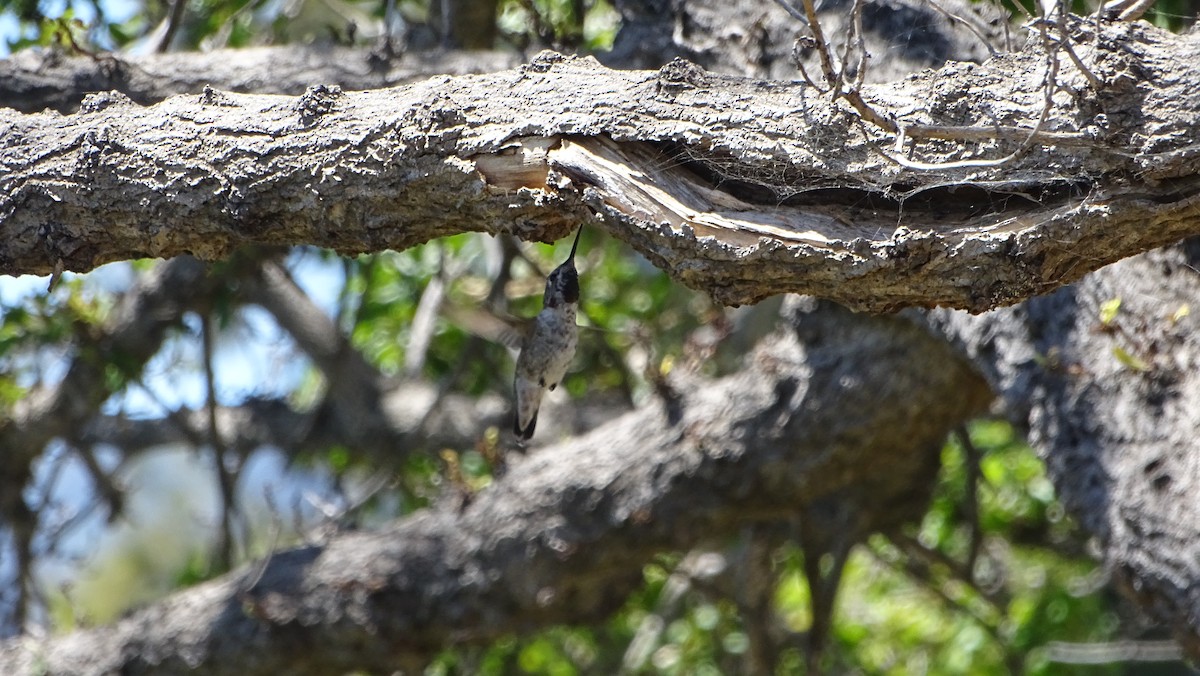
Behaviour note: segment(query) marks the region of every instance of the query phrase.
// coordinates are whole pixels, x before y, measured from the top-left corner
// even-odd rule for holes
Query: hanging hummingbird
[[[578,273],[573,263],[582,230],[582,226],[577,233],[567,260],[555,269],[547,278],[543,301],[543,308],[533,321],[533,325],[524,341],[516,364],[514,390],[516,402],[514,433],[520,443],[527,441],[534,435],[541,400],[546,389],[553,391],[562,379],[576,351],[577,339],[576,317],[580,292]]]

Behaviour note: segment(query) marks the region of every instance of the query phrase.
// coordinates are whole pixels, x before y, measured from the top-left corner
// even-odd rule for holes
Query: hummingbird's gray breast
[[[547,308],[542,310],[535,319],[533,330],[520,355],[517,366],[517,374],[540,384],[544,387],[555,385],[563,378],[575,353],[577,341],[576,312],[572,304],[555,308]]]

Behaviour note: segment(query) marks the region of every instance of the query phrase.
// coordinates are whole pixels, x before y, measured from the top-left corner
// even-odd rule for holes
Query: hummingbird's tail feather
[[[514,387],[516,403],[514,418],[514,434],[519,439],[527,440],[532,437],[535,429],[543,393],[542,387],[536,380],[519,375],[515,379]]]

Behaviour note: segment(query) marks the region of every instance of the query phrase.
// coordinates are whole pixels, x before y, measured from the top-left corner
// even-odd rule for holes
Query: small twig
[[[873,558],[886,566],[911,578],[923,588],[932,593],[951,609],[962,613],[973,620],[982,628],[1008,652],[1008,647],[995,622],[990,621],[971,608],[950,596],[942,586],[931,578],[929,566],[918,564],[917,559],[911,556],[904,556],[902,562],[893,561],[881,555],[873,546],[867,549]],[[897,544],[895,545],[903,551],[904,548]],[[895,544],[895,539],[890,537]]]
[[[204,436],[194,428],[182,410],[168,406],[158,394],[147,385],[139,375],[135,375],[130,378],[130,383],[138,386],[163,412],[168,422],[175,426],[191,445],[197,448],[202,447],[205,442]],[[123,464],[124,460],[117,466],[119,467]]]
[[[862,0],[853,0],[850,15],[850,29],[842,46],[842,51],[838,73],[839,78],[845,85],[847,74],[850,70],[850,62],[852,54],[866,50],[862,42],[861,27]]]
[[[42,523],[39,538],[49,543],[40,550],[43,557],[54,555],[60,552],[59,548],[64,535],[76,527],[84,523],[96,510],[102,504],[100,500],[89,500],[80,509],[66,517],[52,524]]]
[[[722,555],[706,551],[694,550],[685,555],[665,581],[660,592],[653,612],[647,614],[640,623],[623,656],[619,674],[640,673],[657,646],[661,635],[672,619],[678,618],[684,595],[705,579],[721,572],[729,564]],[[715,556],[719,565],[712,565]]]
[[[991,44],[989,39],[978,28],[974,23],[944,8],[935,0],[924,0],[925,3],[952,21],[960,24],[966,28],[976,36],[989,52],[990,56],[995,56],[999,53]]]
[[[72,21],[81,26],[84,25],[78,19],[72,20],[64,18],[55,19],[55,24],[57,28],[56,34],[60,41],[64,42],[74,53],[81,54],[98,63],[109,61],[116,63],[117,59],[107,52],[97,52],[88,49],[79,44],[71,30]]]
[[[331,514],[324,514],[326,522],[344,522],[348,517],[353,515],[361,509],[384,489],[394,483],[394,474],[388,469],[378,469],[366,479],[368,480],[362,481],[362,489],[359,496],[344,504],[342,508]],[[346,491],[342,490],[342,495],[346,497]]]
[[[13,613],[13,624],[19,632],[25,630],[25,624],[29,614],[32,593],[34,561],[32,545],[37,529],[38,518],[18,492],[6,511],[7,524],[10,535],[11,545],[16,554],[16,597]]]
[[[865,42],[865,35],[863,25],[863,0],[856,0],[852,10],[851,16],[855,48],[859,56],[858,62],[855,68],[852,90],[858,92],[864,84],[870,58]]]
[[[824,35],[816,12],[813,0],[801,0],[804,11],[805,19],[814,38],[823,75],[835,99],[840,95],[839,84],[840,79],[835,72],[829,50],[829,44]]]
[[[225,464],[226,449],[221,440],[217,417],[217,403],[213,357],[215,346],[211,314],[207,312],[201,313],[203,365],[207,391],[206,407],[209,439],[211,445],[221,498],[221,533],[217,549],[218,561],[224,571],[232,568],[234,542],[232,516],[234,497],[234,478]]]
[[[1102,13],[1103,17],[1111,21],[1124,21],[1129,22],[1138,20],[1151,7],[1155,4],[1156,0],[1112,0],[1102,3],[1098,11]]]
[[[809,674],[823,674],[820,663],[832,631],[833,611],[842,574],[851,550],[861,536],[853,521],[855,517],[840,508],[835,514],[820,514],[815,510],[811,510],[802,515],[799,521],[799,541],[803,549],[803,569],[810,591],[811,623],[809,631],[806,660]],[[822,559],[826,555],[830,556],[828,570],[823,570]]]
[[[158,53],[165,53],[170,47],[181,23],[188,0],[173,0],[171,10],[165,30],[158,44],[154,50]]]
[[[895,152],[889,152],[871,139],[870,133],[864,128],[864,135],[884,159],[906,168],[924,171],[936,171],[997,167],[1013,162],[1039,143],[1057,145],[1087,146],[1092,141],[1083,134],[1045,131],[1044,127],[1053,108],[1053,94],[1057,89],[1058,59],[1043,25],[1039,23],[1047,56],[1046,91],[1044,104],[1036,124],[1031,129],[1002,126],[992,127],[970,126],[902,125],[884,116],[867,104],[860,89],[865,77],[867,54],[862,42],[861,16],[862,0],[856,0],[851,11],[852,26],[840,73],[835,71],[829,44],[824,35],[812,0],[802,0],[803,15],[786,0],[777,1],[793,17],[805,22],[812,33],[813,46],[817,51],[823,75],[833,99],[844,98],[858,112],[860,119],[897,136]],[[905,137],[914,139],[973,140],[991,140],[1018,137],[1022,139],[1020,146],[1008,155],[994,159],[974,159],[935,163],[912,160],[900,155]],[[1094,87],[1100,87],[1101,83],[1084,65],[1064,38],[1063,47]],[[852,82],[845,79],[851,52],[856,49],[860,52],[860,62]],[[815,88],[820,89],[805,70],[798,55],[794,60],[806,82]],[[972,28],[969,22],[949,14],[930,0],[930,4],[940,11]],[[974,31],[987,44],[984,36]]]
[[[1053,132],[1022,127],[1002,125],[992,126],[961,126],[913,124],[903,126],[902,132],[910,138],[917,139],[931,139],[965,141],[982,141],[1027,139],[1032,135],[1036,142],[1046,145],[1081,147],[1095,147],[1095,139],[1085,134],[1076,132]]]
[[[91,476],[96,493],[103,498],[109,509],[108,522],[112,522],[118,517],[122,509],[124,494],[113,480],[111,475],[103,471],[95,457],[93,448],[83,444],[74,438],[69,441]]]
[[[1023,155],[1036,144],[1053,107],[1053,95],[1057,88],[1057,78],[1059,63],[1054,51],[1049,47],[1049,39],[1043,26],[1042,35],[1047,58],[1047,69],[1045,80],[1044,104],[1034,128],[1029,131],[1020,146],[1011,153],[1001,158],[989,160],[964,160],[941,163],[929,163],[913,161],[891,154],[873,141],[869,141],[883,158],[901,166],[912,169],[934,171],[968,168],[980,168],[1001,166],[1010,163]],[[908,134],[913,135],[911,126]]]
[[[440,244],[435,244],[435,249],[439,254],[440,261],[438,270],[430,279],[422,293],[410,325],[410,339],[405,353],[404,368],[405,374],[411,378],[419,375],[424,366],[426,358],[436,326],[440,307],[445,299],[447,286],[446,278],[450,276],[447,272],[446,251]]]
[[[820,93],[824,94],[827,90],[823,88],[812,79],[804,65],[803,60],[794,48],[793,51],[793,61],[800,73],[804,81]]]
[[[777,620],[774,604],[774,592],[778,583],[774,568],[774,537],[761,524],[748,526],[743,532],[743,544],[739,549],[741,555],[731,561],[736,585],[734,596],[750,646],[743,659],[744,673],[770,673],[779,662],[779,657],[783,647],[777,637]]]
[[[944,568],[951,578],[962,583],[998,611],[1010,603],[1009,595],[1001,590],[989,592],[981,587],[968,572],[963,563],[957,561],[936,548],[927,547],[914,538],[901,533],[891,533],[886,536],[897,547],[908,556],[920,559],[927,567],[935,564]]]
[[[1066,24],[1069,18],[1060,14],[1059,18],[1055,22],[1059,32],[1059,38],[1056,42],[1068,55],[1076,67],[1084,76],[1095,91],[1101,91],[1104,85],[1100,80],[1082,61],[1071,45],[1071,41]]]
[[[346,332],[350,332],[357,321],[363,305],[363,299],[368,297],[373,270],[378,261],[378,256],[371,255],[362,264],[363,289],[360,294],[353,291],[352,277],[356,263],[353,259],[347,258],[342,259],[343,283],[339,296],[334,321],[335,325]]]
[[[970,438],[969,433],[965,426],[960,426],[954,431],[964,451],[964,466],[966,470],[966,495],[964,503],[964,515],[969,525],[969,536],[968,549],[963,572],[971,584],[976,584],[975,568],[983,538],[978,503],[978,487],[982,479],[979,451]]]
[[[270,523],[271,529],[265,554],[260,562],[254,565],[252,569],[252,574],[245,578],[242,583],[240,593],[245,594],[251,592],[261,579],[271,560],[282,531],[281,520],[269,485],[264,488],[264,501],[267,505],[271,518]]]
[[[796,9],[788,0],[777,0],[777,4],[782,8],[793,18],[806,24],[808,20],[805,14]]]
[[[843,98],[858,112],[861,118],[888,132],[894,133],[897,129],[895,123],[885,118],[867,104],[857,89],[845,89],[844,75],[834,72],[832,57],[829,51],[829,45],[820,26],[813,0],[802,0],[810,30],[812,31],[825,79],[829,84],[832,99]]]

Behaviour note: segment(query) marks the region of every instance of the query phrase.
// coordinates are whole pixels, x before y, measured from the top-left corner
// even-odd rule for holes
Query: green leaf
[[[1117,297],[1104,302],[1100,308],[1100,320],[1103,325],[1107,326],[1112,324],[1118,314],[1121,304],[1121,298]]]
[[[1130,369],[1139,372],[1146,372],[1150,370],[1149,365],[1143,360],[1119,346],[1114,346],[1113,350],[1113,354],[1120,363]]]

